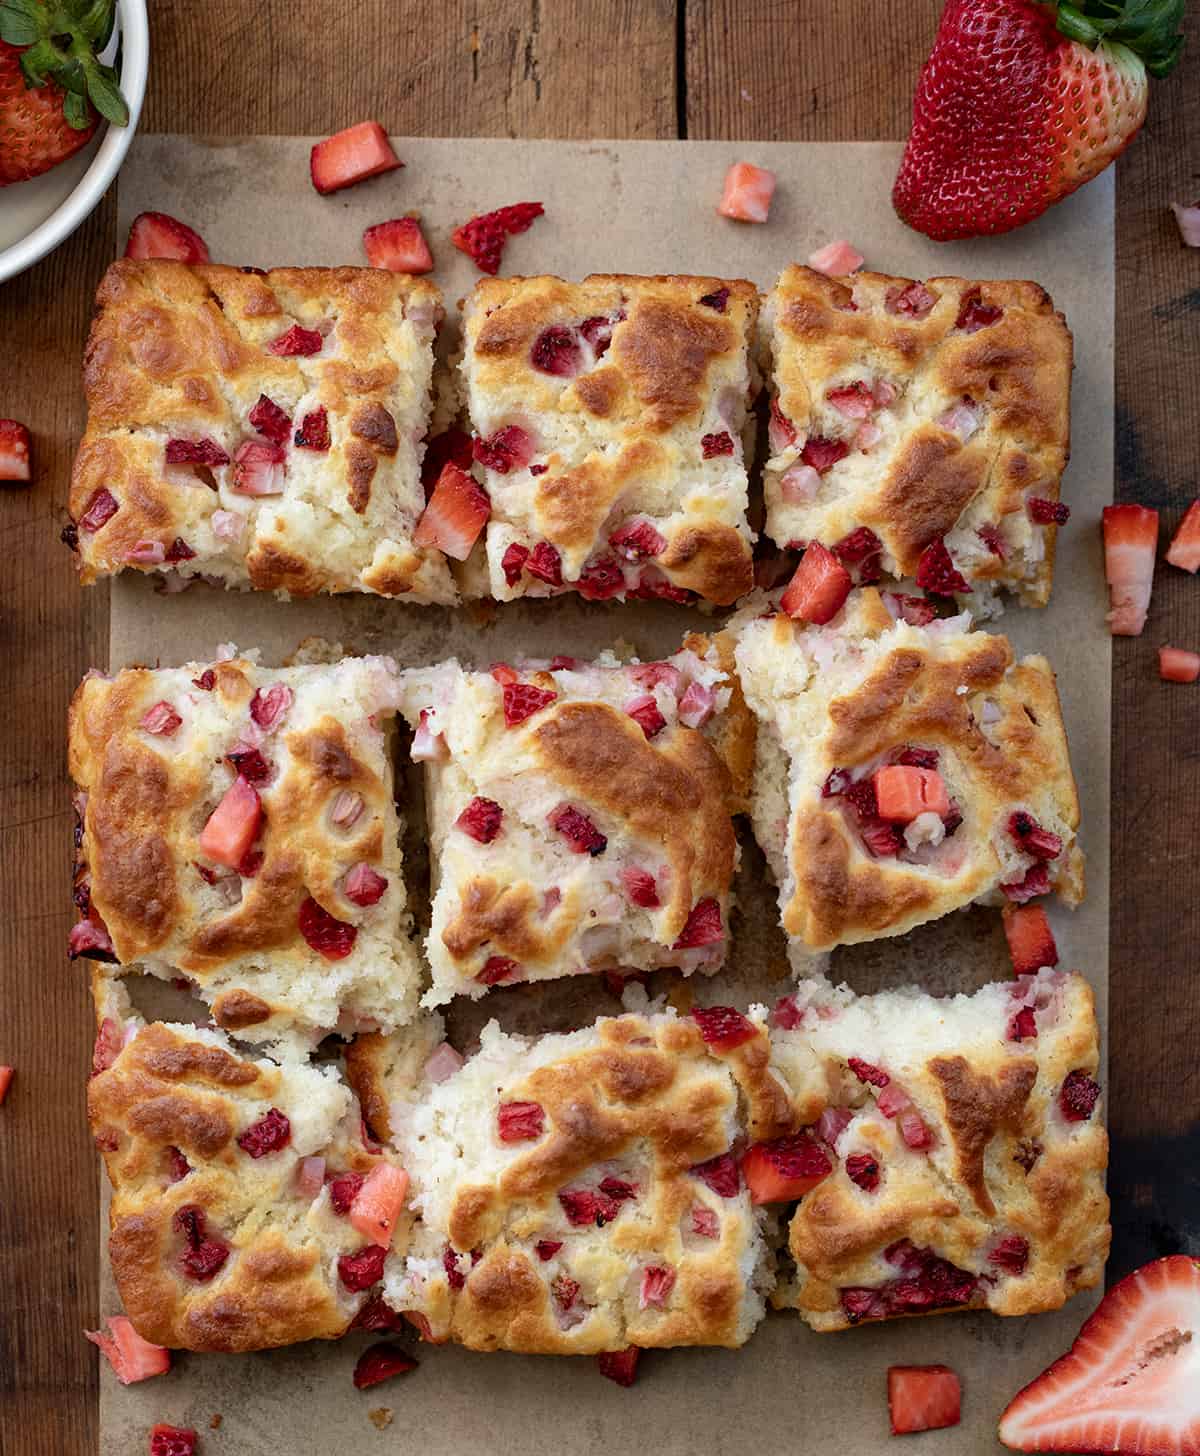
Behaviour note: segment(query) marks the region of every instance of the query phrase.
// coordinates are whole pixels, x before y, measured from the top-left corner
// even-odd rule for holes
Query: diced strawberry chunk
[[[390,1163],[382,1163],[370,1173],[354,1198],[349,1214],[349,1224],[374,1244],[386,1249],[390,1246],[409,1188],[409,1176],[405,1170]]]
[[[712,717],[716,707],[716,698],[713,690],[698,681],[692,681],[678,700],[678,716],[680,723],[689,728],[700,728]]]
[[[476,796],[467,805],[455,821],[455,826],[481,844],[487,844],[493,842],[500,832],[503,816],[502,807],[493,800]]]
[[[666,725],[666,720],[659,708],[656,699],[649,693],[631,700],[624,705],[624,712],[636,721],[642,729],[647,739],[653,739]]]
[[[388,879],[379,874],[367,863],[359,862],[354,865],[345,877],[342,886],[343,893],[347,899],[357,906],[365,908],[377,904],[388,888]]]
[[[544,1108],[538,1102],[522,1101],[500,1103],[497,1111],[498,1123],[498,1134],[500,1141],[507,1143],[535,1140],[541,1136],[544,1128],[545,1116]]]
[[[339,1277],[344,1287],[351,1292],[361,1292],[370,1288],[383,1278],[387,1249],[379,1245],[369,1245],[352,1254],[344,1254],[339,1257],[338,1264]]]
[[[14,1067],[7,1066],[0,1066],[0,1103],[2,1105],[7,1095],[15,1074]]]
[[[893,823],[907,824],[924,812],[931,812],[941,817],[949,811],[949,795],[941,775],[935,770],[901,764],[891,764],[878,768],[873,777],[879,816]]]
[[[488,957],[476,978],[481,983],[487,985],[499,984],[517,977],[520,970],[520,964],[512,958],[496,955]]]
[[[1010,1019],[1006,1035],[1008,1040],[1018,1042],[1036,1039],[1038,1034],[1035,1010],[1029,1006],[1020,1006]]]
[[[528,574],[552,586],[562,586],[562,568],[560,552],[548,542],[542,541],[535,545],[525,563],[525,569]]]
[[[832,1164],[826,1150],[806,1132],[752,1145],[741,1158],[741,1170],[748,1186],[753,1205],[798,1200],[832,1173]]]
[[[697,1177],[717,1195],[726,1198],[736,1197],[741,1190],[741,1171],[737,1161],[731,1153],[726,1152],[701,1163],[693,1165],[688,1170],[692,1176]]]
[[[370,1388],[389,1379],[417,1368],[417,1362],[397,1345],[381,1343],[369,1348],[360,1355],[354,1369],[352,1378],[355,1388],[361,1390]]]
[[[961,1391],[958,1376],[945,1365],[925,1366],[890,1366],[887,1371],[888,1403],[892,1435],[952,1427],[960,1423]]]
[[[702,458],[707,459],[734,454],[735,448],[733,438],[727,431],[702,435],[701,440]]]
[[[285,445],[291,433],[291,418],[265,394],[260,394],[259,399],[250,413],[248,419],[251,426],[267,439],[278,445]]]
[[[718,1051],[729,1051],[755,1038],[758,1033],[755,1024],[735,1009],[725,1006],[694,1008],[691,1013],[699,1028],[704,1042]]]
[[[725,939],[720,906],[716,898],[706,897],[697,902],[693,907],[678,938],[671,948],[679,950],[719,943]]]
[[[898,1114],[897,1125],[903,1140],[910,1149],[923,1152],[933,1146],[933,1134],[917,1111],[910,1108]]]
[[[329,1186],[331,1207],[336,1214],[344,1216],[349,1213],[354,1201],[366,1180],[365,1175],[357,1172],[347,1172],[331,1179]]]
[[[730,219],[754,223],[764,223],[768,220],[770,206],[776,184],[775,173],[746,162],[739,162],[731,165],[726,174],[722,196],[717,208],[718,213]]]
[[[294,442],[297,447],[311,450],[315,452],[327,452],[331,446],[331,441],[327,410],[323,406],[304,415],[300,426],[294,437]]]
[[[310,154],[310,173],[313,186],[320,194],[328,194],[371,177],[404,166],[393,150],[381,125],[374,121],[366,121],[346,128],[314,145]]]
[[[1015,975],[1031,974],[1043,967],[1052,967],[1058,964],[1059,957],[1054,937],[1044,910],[1041,906],[1028,905],[1015,908],[1007,906],[1003,912],[1004,929]]]
[[[880,1094],[876,1100],[876,1104],[881,1114],[888,1119],[892,1119],[912,1106],[911,1099],[904,1090],[889,1078],[888,1083],[881,1089]]]
[[[232,488],[235,492],[256,497],[270,496],[282,494],[285,488],[285,473],[286,451],[283,446],[264,441],[247,440],[239,447],[234,456],[234,476]]]
[[[726,312],[730,291],[727,286],[723,286],[710,293],[701,296],[696,300],[700,304],[710,308],[719,313]]]
[[[871,1154],[850,1154],[845,1160],[845,1167],[847,1175],[856,1185],[865,1191],[872,1192],[878,1188],[881,1174],[878,1160]]]
[[[195,558],[196,552],[181,538],[177,537],[165,551],[164,560],[168,565]]]
[[[617,1217],[621,1201],[598,1191],[583,1189],[565,1189],[558,1192],[558,1200],[570,1224],[577,1227],[593,1226],[602,1227]]]
[[[293,690],[284,683],[274,683],[265,691],[261,688],[257,689],[251,701],[249,711],[254,722],[267,733],[277,728],[287,714],[294,700]]]
[[[864,381],[859,380],[826,392],[826,400],[833,408],[846,417],[863,420],[869,418],[877,406],[873,393]]]
[[[353,951],[357,935],[357,927],[337,919],[326,910],[313,897],[308,897],[301,905],[299,913],[299,928],[304,939],[309,946],[327,959],[335,960],[345,958]]]
[[[655,877],[646,870],[632,866],[621,869],[622,882],[628,896],[632,903],[642,908],[655,909],[661,906]]]
[[[852,576],[856,585],[865,586],[874,581],[878,581],[883,571],[880,559],[883,554],[883,543],[869,526],[859,526],[829,548],[848,571],[853,567]]]
[[[9,419],[0,419],[0,481],[13,482],[27,482],[31,478],[30,455],[30,437],[28,429],[23,423]]]
[[[1073,1122],[1084,1121],[1090,1118],[1100,1094],[1100,1085],[1082,1069],[1074,1069],[1067,1075],[1060,1090],[1059,1105],[1065,1119]]]
[[[995,323],[1001,317],[1003,310],[1000,306],[985,305],[982,300],[980,288],[974,288],[963,296],[956,320],[955,327],[967,333],[972,333]]]
[[[1021,880],[1002,883],[1000,887],[1005,896],[1015,904],[1023,904],[1037,896],[1049,893],[1051,888],[1046,864],[1039,862],[1029,869]]]
[[[815,436],[809,436],[802,447],[800,457],[801,461],[822,475],[850,453],[850,446],[847,441]]]
[[[223,1241],[207,1236],[205,1211],[197,1205],[188,1205],[178,1209],[172,1221],[174,1229],[184,1235],[185,1245],[181,1262],[183,1272],[195,1282],[206,1283],[216,1276],[226,1263],[230,1250]]]
[[[266,345],[266,352],[281,357],[305,357],[314,355],[320,352],[324,343],[324,337],[319,330],[305,328],[294,324],[285,332]]]
[[[821,484],[821,474],[810,465],[796,462],[783,472],[778,481],[781,496],[788,504],[806,504],[815,499]]]
[[[851,274],[863,266],[864,256],[846,240],[842,239],[833,242],[811,254],[807,260],[808,267],[832,277],[841,277]]]
[[[126,1316],[118,1315],[105,1318],[109,1334],[98,1331],[84,1331],[85,1337],[99,1348],[108,1361],[121,1384],[130,1385],[168,1372],[171,1365],[170,1351],[144,1340]]]
[[[1193,574],[1200,568],[1200,497],[1189,506],[1175,533],[1166,554],[1166,560],[1171,564]],[[4,426],[0,421],[0,430]]]
[[[867,1085],[871,1085],[881,1089],[888,1086],[891,1080],[889,1074],[884,1070],[857,1057],[849,1057],[846,1063],[859,1081]]]
[[[510,727],[518,725],[556,700],[558,694],[551,690],[539,688],[531,684],[505,681],[502,688],[503,710],[506,726]]]
[[[603,357],[610,347],[616,323],[623,321],[626,317],[624,310],[620,310],[614,317],[594,316],[584,319],[579,326],[579,332],[591,347],[597,360]]]
[[[257,835],[262,817],[261,801],[255,788],[239,774],[210,816],[200,835],[199,846],[202,853],[210,859],[229,868],[236,868],[252,845]]]
[[[536,452],[536,445],[532,436],[520,426],[510,425],[502,428],[486,439],[477,437],[472,441],[472,453],[475,460],[499,474],[506,474],[513,469],[520,469],[529,465]]]
[[[597,1362],[600,1373],[622,1387],[631,1387],[635,1384],[641,1348],[631,1345],[621,1350],[600,1353],[597,1357]]]
[[[260,1120],[249,1127],[237,1138],[238,1145],[252,1158],[257,1160],[288,1145],[291,1137],[290,1122],[286,1115],[276,1108],[271,1108]]]
[[[580,339],[575,330],[561,325],[553,325],[542,330],[534,340],[530,353],[530,363],[533,368],[548,375],[568,378],[577,375],[583,367],[584,355]]]
[[[78,522],[78,529],[87,532],[97,532],[119,509],[118,500],[102,485],[93,492]]]
[[[1053,860],[1061,853],[1063,846],[1062,838],[1039,826],[1025,811],[1017,811],[1010,816],[1009,827],[1010,835],[1023,851],[1041,860]]]
[[[195,464],[210,467],[229,465],[229,457],[226,451],[214,440],[209,437],[202,437],[193,439],[173,438],[168,440],[165,447],[165,463],[174,465]]]
[[[195,1428],[181,1428],[159,1422],[151,1429],[149,1456],[194,1456],[198,1437]]]
[[[1200,653],[1165,645],[1158,649],[1160,678],[1166,681],[1185,683],[1195,682],[1200,675]]]
[[[956,568],[943,540],[938,538],[926,547],[919,560],[916,576],[917,585],[926,591],[943,596],[969,592],[971,588],[966,580]]]
[[[909,284],[903,288],[896,287],[888,290],[885,299],[885,308],[887,312],[919,320],[927,316],[937,301],[935,295],[918,280]]]
[[[650,1307],[663,1308],[676,1281],[676,1271],[668,1266],[648,1266],[643,1270],[639,1296],[639,1308],[643,1310]]]
[[[413,539],[417,545],[436,547],[460,562],[468,557],[491,513],[490,501],[486,493],[472,477],[453,463],[446,463],[414,532]]]
[[[770,447],[773,453],[778,453],[785,449],[796,440],[796,430],[791,421],[783,414],[777,397],[772,397],[770,404],[770,414],[768,431]]]
[[[503,250],[509,237],[527,230],[535,219],[544,214],[543,204],[536,202],[523,202],[506,206],[488,213],[476,216],[454,230],[451,239],[454,245],[471,258],[482,272],[493,275],[498,272]]]
[[[564,1241],[538,1240],[535,1246],[535,1250],[539,1259],[543,1262],[547,1262],[562,1249]]]
[[[918,596],[884,592],[883,599],[893,617],[910,625],[921,627],[929,624],[937,616],[934,607],[926,598]]]
[[[528,547],[518,543],[512,543],[506,548],[501,561],[501,565],[507,585],[514,586],[520,578],[522,574],[530,553]]]
[[[791,581],[780,599],[780,607],[792,619],[823,625],[832,620],[841,609],[852,587],[851,576],[832,553],[819,542],[810,543]]]
[[[691,1230],[696,1236],[711,1239],[717,1239],[720,1235],[720,1219],[716,1211],[699,1204],[694,1204],[690,1211]]]
[[[370,267],[413,275],[423,274],[432,270],[434,266],[432,255],[422,232],[419,221],[413,217],[403,217],[366,227],[362,236],[364,250]]]
[[[631,561],[660,556],[667,546],[667,540],[648,520],[627,521],[609,537],[609,545],[621,556]]]
[[[1107,618],[1113,635],[1140,635],[1145,623],[1151,595],[1158,533],[1158,511],[1141,506],[1127,504],[1104,507],[1103,526],[1106,578],[1110,592],[1111,609]]]
[[[1062,525],[1066,523],[1070,515],[1070,508],[1064,503],[1043,498],[1029,498],[1028,508],[1031,519],[1037,524],[1047,525],[1052,524]]]
[[[147,710],[140,721],[140,725],[144,732],[157,736],[172,736],[182,723],[182,719],[173,706],[165,701],[160,701]]]
[[[1020,1235],[1006,1235],[1000,1239],[988,1256],[988,1262],[1012,1274],[1018,1276],[1024,1273],[1028,1261],[1029,1251],[1028,1241]]]
[[[546,816],[550,826],[567,840],[573,853],[585,853],[594,857],[603,853],[607,847],[607,837],[601,834],[591,819],[580,811],[569,805],[562,805]]]
[[[131,224],[124,256],[128,258],[142,260],[154,258],[171,259],[190,264],[204,264],[209,262],[209,252],[203,239],[190,227],[165,213],[149,211],[138,215]]]
[[[272,771],[271,767],[258,749],[235,748],[226,755],[227,760],[233,767],[236,773],[245,778],[250,784],[256,785],[267,782],[271,778]]]
[[[586,600],[593,601],[609,600],[623,593],[625,589],[625,579],[621,566],[614,557],[606,556],[587,563],[576,582],[576,589]]]

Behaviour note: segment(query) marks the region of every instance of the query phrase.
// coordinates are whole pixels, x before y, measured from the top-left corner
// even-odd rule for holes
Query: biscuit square
[[[385,1165],[400,1172],[392,1152],[364,1144],[357,1102],[335,1066],[250,1056],[216,1030],[142,1020],[130,1007],[120,983],[98,972],[95,986],[99,1032],[88,1096],[89,1122],[112,1183],[109,1250],[113,1272],[124,1309],[143,1338],[173,1349],[238,1352],[339,1336],[368,1315],[368,1293],[379,1286],[387,1254],[405,1248],[411,1219],[406,1209],[398,1215],[387,1246],[376,1242],[352,1201],[363,1183]]]
[[[426,1080],[416,1085],[392,1067],[396,1038],[362,1037],[348,1049],[348,1074],[412,1177],[411,1203],[419,1219],[406,1253],[389,1261],[384,1298],[435,1340],[452,1339],[473,1349],[570,1354],[683,1345],[740,1346],[760,1320],[773,1278],[764,1211],[753,1206],[733,1152],[750,1125],[767,1138],[787,1129],[793,1109],[785,1085],[771,1069],[763,1008],[738,1017],[736,1046],[725,1049],[707,1040],[702,1020],[663,1013],[604,1018],[574,1033],[528,1038],[504,1034],[493,1021],[465,1064],[446,1048],[434,1053]]]
[[[349,268],[250,269],[126,258],[112,264],[101,283],[83,371],[89,418],[71,480],[69,539],[77,546],[83,583],[127,569],[162,570],[301,597],[326,592],[369,592],[419,602],[452,603],[458,597],[442,552],[414,545],[413,531],[426,503],[419,473],[430,414],[434,334],[442,313],[440,293],[428,280],[381,270]]]
[[[737,670],[746,702],[757,720],[752,816],[755,833],[778,885],[783,927],[797,951],[816,951],[897,934],[977,900],[1020,902],[1054,889],[1067,904],[1077,904],[1083,893],[1082,854],[1076,842],[1079,808],[1053,672],[1043,656],[1016,659],[1006,637],[970,630],[967,613],[917,626],[903,617],[933,617],[924,600],[865,589],[855,592],[829,626],[808,626],[770,608],[748,607],[735,632]],[[950,801],[904,822],[881,819],[877,799],[878,771],[894,764],[934,770]]]
[[[455,662],[405,672],[403,711],[415,730],[412,754],[426,764],[427,812],[434,894],[427,950],[433,981],[424,1004],[440,1005],[457,993],[479,998],[493,985],[603,971],[626,973],[665,966],[712,973],[725,959],[733,877],[738,860],[730,772],[709,737],[732,693],[720,668],[689,649],[663,662],[622,665],[611,655],[590,664],[570,658],[495,665],[490,672],[468,671]]]
[[[782,1275],[774,1303],[797,1309],[807,1323],[821,1332],[882,1318],[982,1307],[1001,1315],[1022,1315],[1058,1308],[1073,1294],[1101,1283],[1110,1237],[1104,1179],[1108,1143],[1097,1102],[1098,1035],[1091,989],[1080,975],[1049,970],[941,1000],[911,988],[859,998],[812,981],[776,1006],[771,1033],[775,1063],[793,1088],[802,1120],[824,1127],[834,1156],[831,1173],[802,1199],[789,1224],[788,1249],[793,1268]]]
[[[747,456],[753,444],[748,407],[758,386],[751,355],[758,308],[758,292],[750,282],[712,278],[594,275],[577,284],[553,277],[481,279],[464,305],[465,350],[462,370],[479,471],[493,510],[486,528],[486,592],[499,600],[576,590],[590,600],[647,596],[730,604],[752,587],[752,535],[747,522]]]
[[[924,553],[943,544],[963,584],[958,596],[979,616],[998,609],[997,589],[1013,593],[1026,605],[1045,606],[1051,592],[1060,479],[1068,458],[1072,337],[1046,292],[1033,282],[933,278],[922,282],[865,272],[837,279],[794,264],[785,270],[763,307],[773,401],[769,455],[764,472],[768,536],[781,546],[818,540],[855,564],[861,580],[918,575]],[[942,565],[948,595],[954,584]]]
[[[391,755],[400,674],[389,657],[350,658],[334,664],[263,669],[252,654],[176,668],[124,670],[113,677],[91,674],[76,692],[70,711],[69,764],[78,789],[76,900],[82,918],[71,934],[72,954],[91,955],[167,978],[188,977],[210,1005],[216,1025],[255,1041],[292,1033],[309,1038],[336,1027],[403,1024],[415,1008],[420,978],[418,956],[407,936],[408,922]]]

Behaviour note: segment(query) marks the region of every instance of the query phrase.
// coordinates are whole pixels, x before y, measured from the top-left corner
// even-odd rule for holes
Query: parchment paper
[[[438,265],[435,276],[451,308],[479,275],[448,241],[453,226],[471,215],[516,200],[541,199],[547,214],[507,247],[504,271],[580,277],[591,271],[686,272],[748,277],[767,289],[783,266],[838,236],[854,240],[872,267],[902,276],[1031,277],[1048,288],[1076,335],[1072,459],[1063,490],[1073,518],[1060,536],[1053,605],[1041,612],[1010,608],[997,625],[1022,651],[1043,650],[1056,666],[1082,803],[1089,896],[1076,914],[1050,909],[1064,963],[1089,975],[1103,1018],[1107,980],[1110,664],[1098,516],[1112,496],[1113,192],[1111,171],[1029,227],[1004,238],[938,246],[901,226],[887,201],[900,150],[893,144],[570,142],[404,139],[395,142],[406,169],[324,199],[308,185],[309,140],[265,137],[239,141],[140,135],[119,179],[120,236],[140,210],[165,210],[200,229],[215,261],[256,265],[360,263],[363,226],[418,210]],[[419,1347],[420,1371],[362,1394],[349,1377],[367,1336],[244,1357],[178,1355],[171,1377],[126,1389],[101,1371],[101,1450],[104,1456],[140,1456],[154,1420],[196,1425],[208,1456],[277,1456],[395,1450],[438,1456],[483,1451],[539,1456],[642,1450],[669,1455],[834,1449],[860,1456],[890,1450],[884,1373],[889,1363],[950,1363],[964,1380],[963,1424],[955,1431],[908,1438],[905,1452],[995,1453],[994,1423],[1007,1398],[1067,1346],[1096,1297],[1080,1296],[1060,1313],[1013,1321],[975,1312],[817,1336],[791,1314],[771,1314],[742,1352],[687,1350],[646,1353],[636,1389],[627,1392],[598,1376],[594,1361],[474,1354],[447,1347]],[[620,642],[645,657],[673,651],[683,633],[720,620],[663,604],[589,606],[572,599],[454,612],[361,596],[290,603],[196,586],[182,595],[156,595],[150,579],[131,575],[112,584],[111,666],[205,658],[224,640],[261,648],[264,662],[277,663],[310,634],[359,650],[391,651],[405,666],[454,654],[480,665],[512,655],[589,654]],[[863,992],[915,980],[936,993],[968,989],[1010,973],[997,912],[973,909],[903,937],[836,952],[830,974]],[[745,844],[731,969],[711,983],[690,980],[702,1000],[778,995],[786,969],[774,898],[756,849]],[[489,996],[485,1012],[521,1029],[562,1026],[616,1007],[596,989],[571,982]],[[735,225],[713,212],[726,166],[744,157],[775,170],[780,180],[768,226]],[[115,1313],[119,1304],[102,1260],[101,1309]],[[454,1018],[458,1038],[471,1036],[480,1006]],[[367,1413],[391,1409],[394,1423],[379,1429]]]

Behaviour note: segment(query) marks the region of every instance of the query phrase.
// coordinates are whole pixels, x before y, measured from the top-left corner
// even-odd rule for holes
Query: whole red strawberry
[[[4,0],[0,5],[0,187],[41,175],[78,151],[93,135],[102,117],[119,126],[128,123],[128,110],[119,90],[116,73],[97,59],[96,52],[107,44],[113,27],[115,0],[66,0],[48,5],[44,0]]]
[[[914,102],[913,125],[893,192],[895,209],[908,225],[938,241],[1005,232],[1029,221],[1099,173],[1128,145],[1145,120],[1149,75],[1162,76],[1174,65],[1183,42],[1178,30],[1187,0],[1080,0],[1079,5],[1040,3],[1035,0],[947,0],[933,48],[920,77]]]

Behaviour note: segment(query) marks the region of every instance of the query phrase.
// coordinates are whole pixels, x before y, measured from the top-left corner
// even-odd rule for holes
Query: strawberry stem
[[[1187,0],[1078,0],[1077,4],[1062,0],[1056,12],[1056,28],[1069,39],[1095,49],[1101,42],[1120,43],[1140,58],[1151,76],[1165,76],[1177,62],[1183,46],[1183,36],[1179,29],[1184,16]]]
[[[81,131],[92,123],[88,104],[113,125],[128,125],[129,113],[114,68],[101,63],[94,52],[107,44],[113,29],[115,13],[114,0],[67,0],[52,6],[41,0],[0,0],[0,40],[21,49],[20,64],[27,87],[36,89],[51,81],[64,90],[63,115],[71,127]]]

